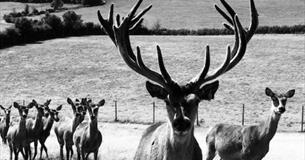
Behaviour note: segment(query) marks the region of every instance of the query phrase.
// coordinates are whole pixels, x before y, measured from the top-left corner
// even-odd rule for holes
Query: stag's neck
[[[47,120],[46,126],[44,127],[44,131],[50,131],[53,125],[54,121],[52,117],[50,115]]]
[[[173,131],[171,127],[168,129],[170,130],[169,134],[171,134],[167,137],[169,137],[168,144],[169,152],[171,152],[175,153],[176,156],[174,157],[181,157],[181,159],[192,159],[188,156],[192,156],[194,151],[195,144],[194,129],[191,129],[190,133],[182,140],[181,140],[177,137],[175,137]]]
[[[277,131],[278,123],[280,119],[281,115],[279,114],[277,114],[273,111],[272,110],[266,121],[262,125],[262,130],[261,137],[269,142],[270,142],[271,138],[272,139],[276,132]]]

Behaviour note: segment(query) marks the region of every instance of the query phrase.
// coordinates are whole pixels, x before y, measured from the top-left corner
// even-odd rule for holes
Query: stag
[[[84,119],[84,117],[86,113],[86,109],[85,105],[87,104],[87,100],[88,99],[84,98],[80,101],[81,100],[77,99],[73,102],[70,98],[67,98],[67,103],[71,105],[73,112],[73,119],[71,120],[64,119],[60,121],[56,124],[54,129],[58,142],[60,146],[60,156],[61,160],[63,160],[63,148],[65,144],[66,150],[66,160],[69,160],[73,155],[73,147],[72,149],[73,143],[73,135],[77,127]],[[71,152],[71,156],[70,158],[70,154]]]
[[[29,109],[36,105],[37,105],[34,100],[26,106],[20,105],[16,102],[13,103],[13,106],[18,109],[20,118],[19,124],[17,125],[15,125],[9,128],[6,138],[9,145],[10,151],[10,160],[12,160],[13,152],[16,160],[18,160],[19,151],[22,154],[24,159],[27,160],[30,152],[30,144],[28,138],[28,134],[26,128],[26,120],[28,113]]]
[[[40,160],[42,157],[42,153],[44,149],[47,159],[48,157],[48,151],[46,145],[45,147],[45,142],[48,137],[49,137],[54,121],[56,122],[60,121],[59,120],[58,114],[61,109],[62,109],[62,104],[55,109],[50,109],[47,105],[45,108],[46,113],[45,114],[46,118],[43,118],[43,128],[40,138],[39,136],[40,150]]]
[[[212,72],[209,72],[210,62],[210,51],[209,46],[206,47],[205,64],[200,73],[184,85],[180,85],[171,78],[164,65],[161,49],[157,46],[158,61],[161,74],[148,68],[144,63],[141,55],[140,48],[136,47],[137,54],[134,54],[130,41],[129,32],[138,26],[143,20],[142,16],[153,7],[150,5],[137,15],[136,12],[143,0],[139,0],[125,18],[121,21],[120,14],[116,18],[116,25],[114,24],[113,11],[113,5],[111,5],[108,19],[104,19],[98,10],[98,18],[105,31],[118,49],[119,52],[125,62],[132,70],[156,83],[146,82],[146,88],[151,96],[159,98],[165,102],[168,115],[168,121],[164,123],[158,123],[149,127],[143,134],[134,158],[136,160],[186,160],[202,160],[202,155],[201,150],[194,136],[194,122],[197,115],[198,105],[202,100],[212,100],[219,86],[219,82],[216,78],[230,70],[240,62],[246,51],[247,44],[253,35],[258,25],[258,15],[253,0],[250,0],[251,4],[251,9],[252,21],[249,30],[244,29],[241,24],[238,17],[230,6],[223,0],[221,1],[229,11],[233,18],[228,17],[223,11],[216,7],[217,11],[231,24],[225,24],[225,27],[234,31],[235,39],[233,50],[228,46],[225,60],[219,68]]]
[[[78,159],[87,160],[90,153],[94,153],[94,160],[97,160],[98,156],[98,151],[100,146],[102,142],[102,135],[98,128],[98,115],[99,107],[103,106],[105,104],[105,100],[104,99],[99,102],[96,104],[93,103],[91,99],[88,101],[86,106],[89,114],[89,123],[85,123],[81,124],[77,127],[75,132],[73,136],[73,141],[77,149]]]
[[[271,110],[270,108],[271,113],[265,121],[257,125],[243,126],[227,124],[218,124],[214,126],[206,136],[206,141],[208,148],[207,156],[206,160],[212,160],[215,156],[216,150],[218,154],[223,160],[261,160],[268,153],[269,149],[269,144],[276,132],[279,120],[281,116],[285,111],[285,108],[287,99],[293,97],[295,90],[291,90],[283,94],[274,93],[271,89],[267,88],[265,90],[266,95],[270,97],[272,101]]]
[[[7,108],[5,108],[1,105],[0,104],[0,108],[4,111],[5,115],[3,119],[1,119],[0,124],[0,133],[2,140],[3,144],[6,144],[6,137],[10,124],[10,115],[12,106],[11,106]]]
[[[35,105],[37,112],[35,119],[36,120],[31,119],[27,119],[26,124],[26,131],[27,129],[29,143],[35,142],[34,143],[34,153],[33,158],[34,160],[37,154],[37,149],[38,141],[42,134],[43,128],[43,121],[42,119],[45,111],[45,107],[46,107],[50,104],[51,100],[47,100],[44,104],[38,104],[34,99],[33,102],[37,105]],[[30,160],[31,158],[31,151],[30,153]]]

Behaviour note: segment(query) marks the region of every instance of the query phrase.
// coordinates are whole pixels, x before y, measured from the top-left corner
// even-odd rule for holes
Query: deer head
[[[4,108],[1,104],[0,107],[4,112],[5,113],[5,117],[9,117],[11,112],[12,105],[7,108]]]
[[[97,120],[99,107],[103,106],[105,104],[105,100],[104,99],[97,103],[98,104],[93,103],[91,99],[90,98],[87,102],[87,105],[86,105],[90,118],[91,121],[95,121]]]
[[[16,102],[13,103],[13,106],[18,109],[19,115],[21,118],[22,119],[26,119],[28,114],[29,109],[33,108],[32,107],[37,105],[36,101],[34,100],[31,102],[30,102],[27,106],[21,105]]]
[[[156,46],[159,66],[161,74],[150,69],[144,64],[139,47],[136,47],[136,55],[133,51],[130,42],[129,32],[139,25],[143,20],[142,16],[152,7],[151,5],[145,8],[145,9],[136,15],[136,12],[143,0],[139,0],[131,10],[126,17],[123,17],[121,22],[120,14],[116,16],[116,24],[114,23],[113,12],[113,5],[111,5],[108,19],[104,19],[98,10],[98,18],[104,30],[109,36],[115,45],[126,64],[134,71],[150,80],[146,82],[146,87],[151,96],[165,101],[169,119],[175,136],[180,137],[187,135],[192,131],[195,118],[197,114],[198,104],[203,100],[212,100],[219,86],[219,82],[217,77],[231,70],[241,60],[245,53],[247,44],[253,35],[258,25],[258,15],[253,0],[250,1],[252,20],[248,31],[243,28],[235,11],[223,0],[221,2],[229,13],[228,15],[216,5],[216,10],[229,22],[223,25],[230,30],[234,31],[235,39],[233,50],[230,49],[230,46],[227,47],[226,58],[219,68],[211,72],[209,71],[210,63],[210,50],[208,44],[206,47],[205,64],[200,73],[186,84],[179,84],[171,78],[165,67],[160,47]]]
[[[86,107],[85,107],[87,103],[87,99],[85,98],[80,99],[82,100],[77,99],[76,98],[74,102],[69,98],[67,98],[67,103],[71,105],[75,119],[77,120],[75,121],[81,123],[83,121],[86,114]]]
[[[286,106],[287,99],[293,97],[295,93],[295,89],[287,91],[289,92],[279,94],[274,92],[269,88],[267,87],[265,90],[265,94],[270,97],[272,101],[272,105],[271,110],[275,113],[279,115],[283,114],[286,110],[285,106]]]
[[[52,119],[57,122],[59,121],[59,115],[58,117],[59,112],[62,108],[62,105],[60,105],[55,109],[51,109],[47,106],[45,109],[46,111],[45,115],[46,117],[51,116]]]

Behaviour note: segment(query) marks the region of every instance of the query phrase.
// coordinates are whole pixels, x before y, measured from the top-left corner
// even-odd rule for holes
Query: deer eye
[[[276,97],[272,97],[273,103],[276,108],[279,104],[279,101]]]

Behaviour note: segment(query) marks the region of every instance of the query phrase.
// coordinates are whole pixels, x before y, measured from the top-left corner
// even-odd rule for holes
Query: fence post
[[[25,100],[23,100],[23,107],[25,104]]]
[[[115,121],[118,121],[117,114],[117,100],[114,100],[115,106]]]
[[[197,126],[200,126],[199,119],[199,112],[197,108]]]
[[[242,108],[242,125],[244,125],[244,117],[245,109],[245,105],[243,103]]]
[[[155,102],[151,103],[153,104],[153,123],[155,123]]]
[[[302,106],[301,115],[301,132],[305,131],[303,130],[304,118],[304,106]]]

